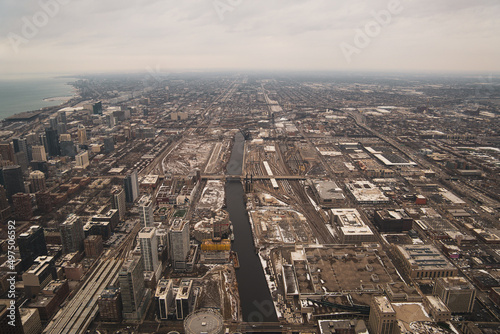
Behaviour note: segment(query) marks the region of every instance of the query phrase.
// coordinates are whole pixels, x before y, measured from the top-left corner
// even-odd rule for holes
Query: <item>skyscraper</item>
[[[186,318],[192,310],[193,288],[192,290],[193,280],[189,279],[182,279],[175,299],[176,305],[176,314],[177,320],[181,320]]]
[[[151,196],[147,195],[143,195],[138,202],[139,212],[140,217],[140,222],[143,227],[152,227],[154,222],[153,209],[153,203],[151,199]]]
[[[127,174],[124,180],[124,187],[126,199],[126,202],[131,203],[133,203],[137,198],[139,194],[139,186],[138,182],[137,171],[135,170],[128,174]]]
[[[61,153],[62,156],[75,157],[76,155],[76,147],[73,141],[69,140],[64,140],[59,142],[60,145]]]
[[[6,221],[6,219],[10,218],[11,214],[11,208],[8,202],[8,201],[5,188],[1,185],[0,186],[0,221]]]
[[[26,169],[30,160],[29,157],[27,140],[25,139],[18,138],[14,138],[12,142],[13,146],[16,163],[17,164],[21,165],[24,169]]]
[[[30,189],[32,193],[35,193],[39,191],[45,191],[46,189],[45,174],[40,171],[36,170],[32,172],[31,172],[29,176],[30,185]]]
[[[0,176],[0,184],[4,185],[6,192],[7,197],[10,202],[12,202],[12,196],[17,193],[25,193],[24,181],[21,167],[17,165],[12,166],[8,166],[1,169]]]
[[[59,156],[60,154],[60,149],[57,130],[48,128],[46,130],[45,128],[45,133],[47,142],[48,154],[53,157],[55,156]]]
[[[185,265],[187,256],[189,252],[190,245],[189,244],[189,223],[181,219],[175,219],[172,224],[169,234],[170,246],[170,252],[173,265],[174,269],[178,269],[182,270],[185,269]]]
[[[129,319],[141,319],[151,296],[150,291],[145,289],[144,278],[144,274],[143,276],[144,269],[142,256],[135,256],[132,258],[124,262],[119,272],[118,278],[122,295],[123,313],[124,318]]]
[[[85,145],[87,142],[87,135],[85,126],[81,125],[78,128],[77,133],[78,139],[78,143],[82,145]]]
[[[14,213],[15,218],[24,221],[30,220],[33,216],[32,198],[30,194],[22,193],[17,193],[12,196],[12,198]]]
[[[117,209],[119,214],[119,219],[122,220],[124,219],[126,211],[125,192],[123,188],[117,186],[112,189],[112,207],[113,209]]]
[[[170,279],[160,279],[157,285],[157,289],[155,295],[155,301],[157,302],[158,310],[158,314],[159,318],[163,320],[167,320],[169,315],[172,311],[171,305],[174,297],[173,292],[173,281]]]
[[[158,269],[158,243],[156,233],[156,228],[152,227],[143,227],[139,232],[138,236],[141,248],[141,252],[144,262],[144,267],[146,271],[151,271],[156,272]]]
[[[21,234],[19,236],[17,239],[17,243],[19,248],[20,256],[22,261],[22,265],[23,271],[27,269],[32,265],[34,261],[38,256],[47,255],[47,250],[46,243],[44,235],[43,228],[35,225],[30,227],[28,231]]]
[[[27,155],[28,151],[28,146],[27,139],[23,138],[13,138],[12,144],[13,142],[14,153],[21,152],[25,152]]]
[[[51,116],[49,120],[51,130],[52,129],[57,130],[58,122],[58,120],[57,115],[53,115],[55,116]]]
[[[0,160],[11,161],[9,162],[14,163],[14,153],[15,153],[12,145],[10,144],[12,143],[0,143]]]
[[[63,253],[70,253],[83,250],[84,233],[82,224],[80,218],[74,214],[70,214],[67,218],[65,222],[61,224],[60,229],[63,249]]]
[[[92,107],[93,114],[102,115],[102,103],[103,102],[99,101],[95,103],[94,103]]]
[[[111,136],[107,137],[106,136],[103,140],[104,144],[104,153],[108,154],[114,151],[114,138]]]

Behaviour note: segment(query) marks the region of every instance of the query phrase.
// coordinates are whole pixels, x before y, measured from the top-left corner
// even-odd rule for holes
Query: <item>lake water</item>
[[[0,79],[0,120],[21,112],[37,110],[44,107],[56,106],[64,102],[59,100],[51,101],[43,101],[47,98],[70,96],[74,96],[74,90],[73,86],[67,84],[74,80],[70,78],[39,78],[37,79],[18,79],[10,80]]]

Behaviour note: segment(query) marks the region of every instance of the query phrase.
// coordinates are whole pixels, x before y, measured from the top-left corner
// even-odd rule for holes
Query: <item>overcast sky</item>
[[[72,74],[115,71],[145,71],[150,68],[162,71],[217,69],[337,70],[416,71],[467,71],[500,72],[500,0],[368,0],[364,1],[310,0],[50,0],[0,0],[0,77],[34,74]],[[393,11],[390,17],[382,15],[378,23],[372,13]],[[52,4],[44,9],[41,3]]]

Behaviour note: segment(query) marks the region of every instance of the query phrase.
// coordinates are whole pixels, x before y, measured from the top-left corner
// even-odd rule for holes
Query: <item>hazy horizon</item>
[[[5,0],[0,5],[1,30],[0,57],[0,71],[3,79],[32,76],[53,75],[90,75],[98,73],[137,73],[242,71],[315,72],[319,71],[356,73],[360,72],[444,74],[461,73],[465,74],[500,73],[500,44],[500,2],[491,0],[471,1],[392,0],[354,1],[347,3],[340,1],[266,1],[230,0],[186,1],[130,0],[101,2],[90,0],[83,3],[72,0],[45,0],[26,3],[12,0]]]

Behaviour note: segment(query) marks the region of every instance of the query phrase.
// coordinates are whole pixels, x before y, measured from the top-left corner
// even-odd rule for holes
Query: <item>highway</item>
[[[123,261],[122,259],[107,259],[100,262],[98,266],[88,278],[74,297],[61,309],[47,326],[43,332],[49,334],[76,334],[85,333],[88,327],[95,317],[98,310],[97,300],[102,291],[116,278]]]

